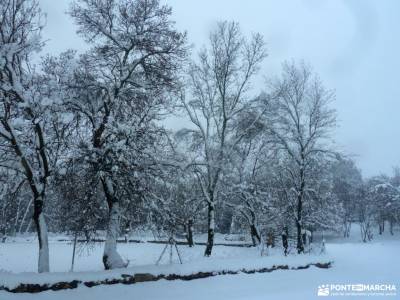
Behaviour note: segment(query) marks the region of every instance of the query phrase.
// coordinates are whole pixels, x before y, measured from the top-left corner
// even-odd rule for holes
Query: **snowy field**
[[[317,287],[323,284],[395,284],[400,288],[400,242],[395,238],[378,240],[368,244],[359,243],[355,237],[348,242],[334,240],[327,244],[327,254],[321,256],[309,255],[283,257],[274,253],[267,257],[260,257],[259,250],[254,248],[216,246],[211,258],[203,258],[204,246],[197,246],[191,249],[186,246],[179,246],[185,264],[179,266],[175,253],[173,265],[168,264],[168,254],[160,266],[155,266],[158,257],[165,245],[146,243],[118,244],[119,251],[125,258],[130,260],[129,270],[137,272],[167,272],[186,273],[192,270],[211,270],[221,268],[247,267],[285,263],[291,265],[301,265],[307,262],[334,260],[332,269],[318,269],[313,267],[307,270],[275,271],[270,273],[254,274],[227,275],[189,281],[169,281],[161,280],[157,282],[140,283],[132,285],[114,285],[89,288],[83,287],[73,290],[50,292],[43,292],[39,294],[12,294],[0,291],[0,300],[23,299],[56,299],[60,300],[71,299],[111,299],[115,300],[122,299],[204,299],[206,292],[207,300],[236,299],[317,299]],[[36,268],[36,242],[19,239],[13,242],[0,244],[0,283],[8,283],[20,279],[31,278]],[[49,275],[56,279],[63,278],[68,280],[74,276],[103,276],[101,258],[103,244],[99,243],[89,252],[83,252],[78,255],[75,267],[76,273],[53,273]],[[57,242],[53,240],[50,246],[52,272],[67,272],[70,267],[72,245],[67,242]],[[389,296],[380,298],[400,299],[399,293],[397,297]],[[343,295],[329,298],[346,299]],[[36,275],[34,281],[41,277]]]
[[[16,241],[3,244],[0,243],[0,269],[17,273],[22,272],[36,272],[37,268],[37,241],[30,239],[17,239]],[[144,243],[118,243],[118,251],[125,260],[129,260],[129,266],[148,265],[155,264],[165,246],[164,244]],[[102,258],[104,243],[96,243],[88,248],[78,249],[75,264],[74,271],[99,271],[104,269]],[[60,242],[50,239],[50,264],[51,272],[68,272],[71,266],[72,250],[72,243],[68,242]],[[223,258],[248,257],[252,257],[257,256],[258,251],[255,249],[245,249],[241,247],[235,247],[215,246],[212,259]],[[203,256],[204,246],[199,246],[192,248],[185,246],[177,246],[184,262],[192,262],[199,259],[206,260]],[[162,264],[169,263],[169,247],[167,252],[163,257]],[[177,264],[178,258],[174,249],[173,256],[173,261]]]

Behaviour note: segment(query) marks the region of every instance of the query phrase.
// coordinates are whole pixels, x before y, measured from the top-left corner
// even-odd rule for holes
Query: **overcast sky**
[[[272,76],[278,74],[282,61],[303,59],[310,63],[328,87],[336,90],[337,99],[334,105],[338,112],[339,126],[336,135],[338,148],[354,156],[365,177],[384,173],[391,173],[393,165],[400,165],[400,32],[400,1],[394,0],[246,0],[160,0],[169,4],[173,9],[173,16],[178,28],[188,32],[189,41],[198,47],[206,43],[209,32],[218,20],[234,20],[239,22],[245,33],[258,32],[264,35],[269,55],[265,61],[261,74],[265,76]],[[45,51],[55,54],[69,48],[84,50],[85,45],[75,32],[77,28],[65,13],[68,7],[69,0],[40,0],[43,10],[47,15],[47,26],[43,34],[48,41]],[[261,89],[263,80],[261,75],[257,83]]]

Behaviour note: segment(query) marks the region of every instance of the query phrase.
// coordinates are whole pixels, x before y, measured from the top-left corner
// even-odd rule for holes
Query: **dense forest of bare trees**
[[[178,30],[171,18],[171,8],[160,4],[159,0],[75,0],[68,11],[90,49],[81,55],[71,48],[58,56],[47,55],[35,64],[44,44],[41,34],[45,21],[37,0],[1,0],[0,6],[0,234],[4,239],[13,235],[36,231],[39,243],[38,272],[49,272],[48,232],[66,232],[89,239],[94,235],[104,231],[105,243],[103,261],[105,269],[121,268],[128,264],[117,252],[117,238],[129,229],[142,228],[185,236],[189,245],[194,246],[194,233],[207,233],[205,256],[212,255],[215,232],[248,233],[254,245],[267,242],[272,245],[279,243],[282,233],[293,239],[297,253],[305,253],[304,236],[319,231],[336,231],[348,238],[352,222],[360,224],[362,241],[373,240],[372,228],[379,227],[379,233],[392,230],[400,221],[400,170],[395,168],[393,174],[364,179],[351,156],[336,149],[333,133],[337,124],[334,91],[326,87],[310,65],[304,62],[283,62],[281,74],[260,74],[262,60],[269,59],[263,37],[259,34],[246,35],[235,21],[216,24],[202,50],[191,52],[185,33]],[[183,123],[180,130],[172,131],[164,126],[167,116]],[[260,91],[255,88],[255,78],[260,75],[268,78]]]

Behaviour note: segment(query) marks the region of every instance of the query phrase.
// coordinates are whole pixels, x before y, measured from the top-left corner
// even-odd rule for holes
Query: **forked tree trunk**
[[[372,230],[370,221],[366,220],[368,221],[363,220],[365,221],[360,222],[360,227],[362,239],[364,243],[365,243],[372,240],[373,236]]]
[[[350,237],[351,223],[350,221],[346,219],[344,223],[344,236],[345,238],[349,238]]]
[[[208,203],[208,231],[207,242],[205,251],[204,255],[208,257],[209,256],[211,256],[213,246],[214,242],[215,228],[215,203],[212,201]]]

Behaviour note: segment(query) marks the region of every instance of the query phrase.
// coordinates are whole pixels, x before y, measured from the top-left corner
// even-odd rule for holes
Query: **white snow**
[[[398,268],[400,261],[398,254],[400,243],[394,241],[385,243],[361,244],[357,243],[337,244],[328,244],[327,249],[331,256],[335,257],[334,267],[330,269],[320,269],[314,268],[298,271],[275,271],[271,273],[253,274],[228,275],[190,281],[167,281],[163,280],[156,282],[127,285],[119,285],[103,286],[91,288],[81,287],[75,290],[52,292],[45,292],[33,295],[21,294],[11,294],[4,292],[0,292],[0,299],[4,300],[21,299],[39,299],[44,300],[57,298],[57,300],[82,299],[88,300],[95,299],[143,299],[161,300],[170,299],[204,299],[206,291],[208,300],[235,299],[265,299],[284,300],[297,299],[301,300],[318,299],[317,294],[318,285],[336,283],[361,283],[372,284],[379,283],[396,284],[398,289],[400,282],[400,272]],[[169,266],[162,266],[160,270],[164,271]],[[347,297],[340,297],[341,300]],[[396,299],[392,297],[388,299]]]
[[[50,241],[51,268],[55,273],[42,274],[28,273],[35,271],[36,245],[30,241],[0,244],[0,260],[1,268],[10,271],[23,273],[0,272],[0,283],[10,286],[16,285],[20,282],[45,283],[77,279],[84,280],[97,280],[114,277],[123,274],[144,273],[161,274],[189,274],[199,271],[236,270],[247,268],[267,267],[278,264],[286,264],[290,266],[299,266],[310,262],[335,260],[331,269],[319,269],[314,267],[304,270],[278,270],[270,273],[227,275],[189,281],[168,281],[164,280],[128,285],[111,285],[88,288],[83,286],[74,290],[52,291],[35,294],[13,294],[1,291],[0,300],[29,299],[38,299],[42,300],[53,299],[61,300],[78,299],[92,300],[113,299],[139,299],[143,300],[172,299],[203,299],[207,294],[207,300],[236,299],[259,299],[288,300],[293,299],[302,300],[317,299],[317,289],[320,284],[395,284],[399,298],[400,280],[400,258],[399,254],[400,242],[396,236],[391,239],[379,239],[367,244],[359,243],[359,237],[355,237],[346,242],[335,240],[326,244],[327,255],[296,255],[285,257],[273,252],[271,256],[261,257],[257,248],[216,246],[210,259],[203,257],[204,246],[196,246],[192,248],[185,246],[179,246],[185,264],[180,265],[176,256],[173,264],[168,264],[168,254],[160,265],[156,267],[155,263],[165,245],[146,243],[118,244],[118,250],[124,258],[130,260],[129,268],[104,271],[101,260],[103,243],[97,243],[90,255],[86,253],[77,257],[76,268],[79,272],[66,272],[70,266],[72,247],[70,243],[55,242],[53,237]],[[396,299],[396,297],[385,297],[385,299]],[[346,297],[335,297],[339,299],[346,299]]]

